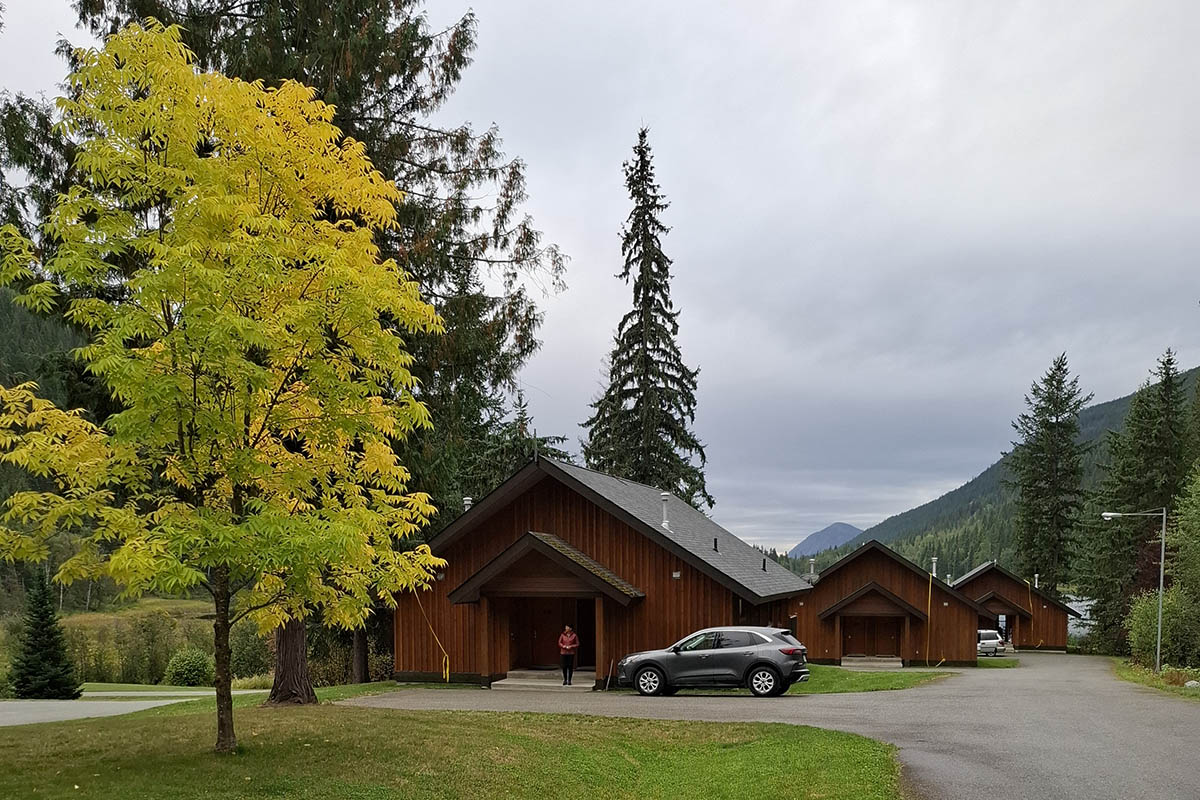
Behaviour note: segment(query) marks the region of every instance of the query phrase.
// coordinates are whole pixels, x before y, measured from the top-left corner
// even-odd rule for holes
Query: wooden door
[[[845,617],[841,619],[842,635],[842,656],[867,656],[867,619],[862,617]]]
[[[874,654],[878,656],[899,656],[902,624],[902,617],[878,617],[873,620],[875,624],[874,649]]]

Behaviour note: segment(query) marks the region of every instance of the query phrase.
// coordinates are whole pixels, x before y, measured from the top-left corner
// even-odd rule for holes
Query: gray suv
[[[630,654],[617,664],[617,681],[620,686],[634,686],[643,696],[672,695],[680,688],[701,687],[746,686],[756,697],[782,695],[793,683],[807,681],[810,673],[806,665],[806,649],[787,629],[737,626],[705,629],[687,636],[669,648]]]

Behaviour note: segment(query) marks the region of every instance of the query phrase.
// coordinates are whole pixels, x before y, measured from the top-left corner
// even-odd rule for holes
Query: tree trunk
[[[212,587],[215,609],[214,633],[215,670],[214,677],[217,713],[217,737],[215,749],[218,753],[233,753],[237,746],[233,723],[229,635],[230,629],[230,589],[228,567],[220,566],[212,570]]]
[[[274,683],[266,704],[313,704],[317,702],[308,667],[306,627],[304,620],[292,618],[275,630],[276,647]]]
[[[90,600],[92,591],[92,587],[93,581],[89,578],[87,586],[87,590],[85,600],[85,612],[90,610]]]

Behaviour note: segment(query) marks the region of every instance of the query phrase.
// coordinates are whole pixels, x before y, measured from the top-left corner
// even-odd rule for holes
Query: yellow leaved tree
[[[44,559],[46,538],[60,530],[76,530],[81,549],[57,574],[60,581],[108,574],[130,595],[205,588],[214,598],[218,752],[235,748],[230,687],[229,626],[247,614],[271,629],[302,609],[320,609],[327,623],[349,627],[361,624],[374,598],[425,587],[442,563],[425,547],[405,543],[434,513],[427,496],[407,489],[409,474],[395,457],[393,443],[430,419],[416,399],[403,333],[438,330],[441,322],[404,271],[376,251],[374,233],[394,225],[400,192],[373,169],[360,144],[345,138],[331,123],[333,109],[296,82],[273,89],[196,70],[177,30],[152,22],[114,34],[101,49],[81,51],[69,98],[59,100],[63,131],[78,143],[77,184],[60,197],[45,229],[55,251],[45,258],[12,227],[0,229],[0,283],[21,287],[20,303],[39,310],[64,301],[70,318],[90,331],[89,343],[76,354],[122,409],[99,427],[38,397],[35,385],[0,387],[0,459],[43,477],[56,490],[19,492],[7,501],[0,522],[0,558]]]

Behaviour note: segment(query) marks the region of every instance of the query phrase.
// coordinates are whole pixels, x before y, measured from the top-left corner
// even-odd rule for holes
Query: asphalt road
[[[395,709],[525,711],[686,720],[783,722],[848,731],[897,744],[909,787],[928,800],[963,800],[976,797],[1003,797],[1007,800],[1114,799],[1196,800],[1200,795],[1200,704],[1115,679],[1107,658],[1023,653],[1019,669],[972,669],[935,683],[908,690],[758,699],[745,695],[682,695],[671,698],[644,698],[631,694],[532,691],[408,690],[344,701],[349,704]]]

